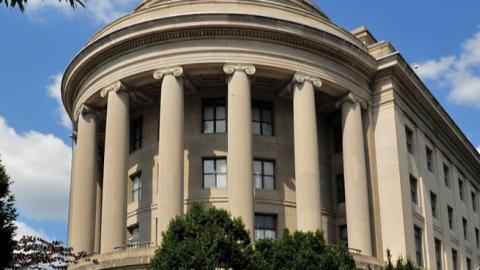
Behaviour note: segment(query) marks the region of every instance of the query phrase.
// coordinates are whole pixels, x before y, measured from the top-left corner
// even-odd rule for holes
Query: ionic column
[[[230,75],[228,79],[228,144],[227,167],[229,206],[230,211],[234,217],[242,217],[247,229],[253,234],[254,224],[253,182],[252,162],[252,136],[251,103],[251,85],[249,77],[257,72],[253,65],[231,64],[226,64],[223,69],[226,74]]]
[[[318,142],[315,95],[315,87],[320,88],[322,85],[321,79],[298,73],[294,75],[293,98],[294,136],[295,172],[296,185],[297,229],[303,231],[312,231],[321,230],[321,199]]]
[[[161,232],[165,231],[172,219],[183,214],[184,196],[184,99],[183,80],[181,77],[183,74],[182,66],[169,69],[164,69],[156,70],[153,75],[155,79],[159,80],[163,79],[161,89],[160,107],[159,150],[158,208],[158,220],[157,235],[161,236]],[[161,237],[158,236],[159,242]]]
[[[87,106],[83,105],[78,117],[78,121],[77,142],[75,148],[74,169],[72,183],[71,212],[70,219],[69,246],[73,248],[75,252],[80,252],[84,251],[90,253],[94,251],[95,235],[96,205],[96,196],[97,148],[97,120],[95,115]]]
[[[104,165],[102,205],[101,244],[101,253],[105,253],[112,252],[117,247],[126,245],[126,225],[127,203],[127,160],[129,153],[128,143],[129,141],[129,97],[125,87],[121,82],[117,82],[102,91],[101,96],[104,97],[108,96],[106,123]]]
[[[347,217],[348,243],[349,247],[361,250],[361,254],[371,256],[372,252],[370,215],[368,191],[367,172],[363,132],[362,111],[361,101],[350,93],[348,96],[341,101],[342,118],[343,128],[343,160],[346,200],[346,213]]]

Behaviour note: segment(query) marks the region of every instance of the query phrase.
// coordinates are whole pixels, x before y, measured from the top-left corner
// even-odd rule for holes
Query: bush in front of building
[[[396,260],[395,265],[392,261],[392,257],[391,254],[389,250],[387,250],[387,261],[384,267],[383,266],[383,270],[418,270],[422,269],[418,267],[408,258],[401,258],[401,257]]]
[[[181,269],[196,270],[205,269],[272,270],[283,269],[294,270],[298,269],[307,270],[311,269],[340,270],[346,270],[355,269],[355,263],[353,259],[345,245],[333,246],[327,244],[321,231],[310,233],[297,232],[291,233],[287,230],[280,239],[259,240],[255,246],[250,239],[250,235],[246,229],[241,219],[232,217],[227,211],[213,207],[207,208],[199,204],[194,204],[188,213],[171,221],[167,230],[162,234],[163,240],[161,245],[156,251],[150,263],[150,269],[160,270],[167,269]]]

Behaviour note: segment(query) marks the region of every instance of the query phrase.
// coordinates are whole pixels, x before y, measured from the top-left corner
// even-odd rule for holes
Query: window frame
[[[139,224],[137,223],[127,227],[127,228],[130,238],[128,242],[128,246],[133,247],[138,247],[140,243],[140,235]],[[130,239],[134,239],[134,236],[136,235],[136,241],[130,241]],[[136,234],[133,232],[136,231]]]
[[[143,116],[140,116],[130,121],[129,140],[129,152],[132,153],[142,148],[143,134],[143,125],[144,127],[143,120]]]
[[[459,197],[461,201],[465,201],[465,184],[464,180],[460,177],[458,177],[458,183],[459,193]]]
[[[418,179],[414,176],[410,174],[410,188],[411,200],[415,205],[419,206],[418,193]]]
[[[426,156],[427,168],[429,172],[434,173],[435,169],[434,162],[434,154],[432,149],[427,145],[425,149]]]
[[[415,248],[416,262],[418,266],[423,266],[423,239],[422,230],[420,226],[414,225],[414,232]]]
[[[452,248],[452,258],[453,270],[457,270],[459,269],[458,264],[458,251],[456,249]]]
[[[405,131],[406,141],[407,152],[413,155],[414,155],[414,134],[412,129],[406,125],[405,127]]]
[[[142,197],[142,183],[141,172],[139,172],[134,174],[129,177],[131,181],[132,185],[131,192],[131,203],[140,202]],[[137,179],[137,177],[139,181],[139,185],[136,189],[135,186],[135,179]],[[135,200],[135,192],[138,192],[138,200]]]
[[[438,238],[434,238],[434,247],[436,264],[437,270],[442,270],[443,266],[442,257],[442,242]]]
[[[267,190],[271,190],[275,191],[277,187],[276,182],[276,164],[275,160],[265,159],[259,159],[255,158],[253,161],[252,167],[252,171],[254,182],[254,188],[257,189]],[[272,177],[273,179],[273,189],[269,189],[265,188],[265,178],[268,177]],[[273,167],[273,175],[267,175],[265,172],[265,163],[271,163]],[[256,162],[260,162],[261,164],[261,174],[257,174],[255,173],[254,164]],[[257,188],[256,185],[256,181],[255,176],[260,176],[261,178],[261,188]]]
[[[227,99],[224,97],[220,97],[218,98],[203,98],[202,101],[202,118],[201,133],[204,134],[227,134],[228,132],[228,109],[227,104],[228,106]],[[205,110],[208,106],[213,108],[213,119],[205,119],[206,115],[205,114]],[[225,108],[225,118],[218,118],[217,120],[217,110],[220,106]],[[217,132],[217,122],[221,122],[219,121],[224,121],[225,123],[225,131],[221,132]],[[213,132],[205,132],[205,123],[208,122],[213,122]]]
[[[472,191],[471,194],[472,207],[472,211],[475,213],[477,213],[478,209],[478,205],[476,192],[474,191]]]
[[[447,217],[448,221],[449,229],[454,230],[455,230],[455,225],[454,208],[449,205],[447,205]]]
[[[336,190],[337,200],[337,204],[344,203],[345,203],[346,198],[345,193],[345,183],[344,174],[340,173],[342,174],[337,174],[335,178],[336,184]]]
[[[468,220],[464,217],[462,217],[462,224],[463,232],[464,240],[467,240],[468,238]]]
[[[443,168],[444,178],[445,186],[450,189],[451,188],[450,173],[450,168],[447,164],[443,163]]]
[[[479,249],[480,249],[480,230],[477,228],[475,228],[475,236],[476,248]]]
[[[274,238],[272,239],[276,239],[278,236],[278,216],[277,214],[259,213],[255,213],[254,216],[254,221],[255,241],[257,241],[263,239],[270,239],[265,237],[263,238],[258,238],[257,240],[257,230],[261,230],[264,232],[264,236],[266,231],[273,231],[274,233]],[[273,229],[271,228],[257,226],[257,217],[266,217],[273,218]]]
[[[252,135],[266,136],[270,137],[275,136],[274,127],[274,107],[273,102],[269,101],[253,100],[252,103]],[[253,117],[253,112],[254,108],[259,110],[259,115],[260,119],[258,120],[254,120]],[[258,123],[260,126],[260,133],[254,133],[253,123]],[[270,128],[271,134],[265,134],[264,128],[264,124],[269,125],[270,125]],[[263,118],[265,118],[264,113],[266,111],[270,111],[270,118],[271,116],[270,122],[269,122]]]
[[[438,199],[437,194],[432,191],[430,191],[430,199],[432,215],[433,218],[438,218],[438,209],[437,205]]]
[[[225,157],[206,157],[202,158],[202,187],[203,189],[222,188],[227,188],[228,186],[228,167],[227,158]],[[211,187],[206,187],[205,184],[205,176],[207,175],[214,175],[215,177],[215,186]],[[214,167],[214,173],[206,173],[205,170],[205,161],[213,161]],[[226,171],[224,172],[217,172],[217,161],[220,160],[225,160],[226,167]],[[225,175],[226,180],[225,187],[219,187],[218,184],[218,175]]]

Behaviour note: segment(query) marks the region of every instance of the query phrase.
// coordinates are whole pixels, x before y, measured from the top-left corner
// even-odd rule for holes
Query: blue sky
[[[0,153],[9,173],[15,182],[13,189],[16,194],[20,213],[19,224],[22,233],[36,234],[52,239],[66,240],[70,157],[70,130],[59,102],[59,79],[67,64],[93,34],[102,26],[135,6],[139,0],[88,0],[87,9],[71,10],[64,4],[59,6],[55,0],[30,0],[25,14],[0,6],[0,79]],[[391,41],[409,62],[419,64],[418,72],[437,98],[475,146],[480,146],[480,41],[480,2],[476,0],[449,1],[443,0],[407,0],[401,1],[367,0],[363,1],[317,0],[316,2],[327,15],[340,26],[350,30],[363,25],[367,26],[377,39]]]

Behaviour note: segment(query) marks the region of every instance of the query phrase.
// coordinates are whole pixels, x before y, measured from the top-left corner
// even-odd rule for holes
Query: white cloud
[[[432,80],[441,86],[449,88],[448,98],[453,102],[457,104],[463,104],[475,107],[480,109],[480,31],[465,41],[461,47],[461,51],[458,55],[454,56],[443,57],[437,60],[436,59],[428,60],[422,63],[418,64],[417,74],[424,79]]]
[[[57,111],[58,115],[59,115],[62,126],[67,127],[65,128],[71,129],[72,125],[71,121],[63,105],[62,99],[61,96],[61,85],[62,77],[61,73],[56,75],[52,76],[52,80],[53,80],[51,84],[47,86],[47,88],[49,95],[57,101],[57,106],[58,104]]]
[[[44,230],[40,229],[36,229],[31,227],[25,223],[20,221],[16,221],[15,224],[17,227],[16,234],[14,238],[15,240],[19,240],[20,239],[24,236],[35,236],[51,242],[51,238]]]
[[[9,175],[14,182],[12,186],[12,190],[15,195],[17,208],[21,214],[33,219],[42,220],[54,220],[63,221],[67,219],[71,157],[71,149],[59,138],[51,134],[45,134],[34,131],[29,131],[23,134],[19,134],[12,128],[8,126],[4,118],[0,117],[0,158],[3,162]]]
[[[137,5],[142,1],[138,0],[84,0],[85,8],[79,7],[74,10],[64,1],[59,2],[58,0],[30,0],[26,6],[27,14],[31,15],[30,17],[36,20],[43,15],[48,15],[43,12],[53,11],[51,10],[60,11],[65,16],[70,17],[80,15],[85,15],[93,19],[94,21],[102,23],[108,23],[132,10]]]

